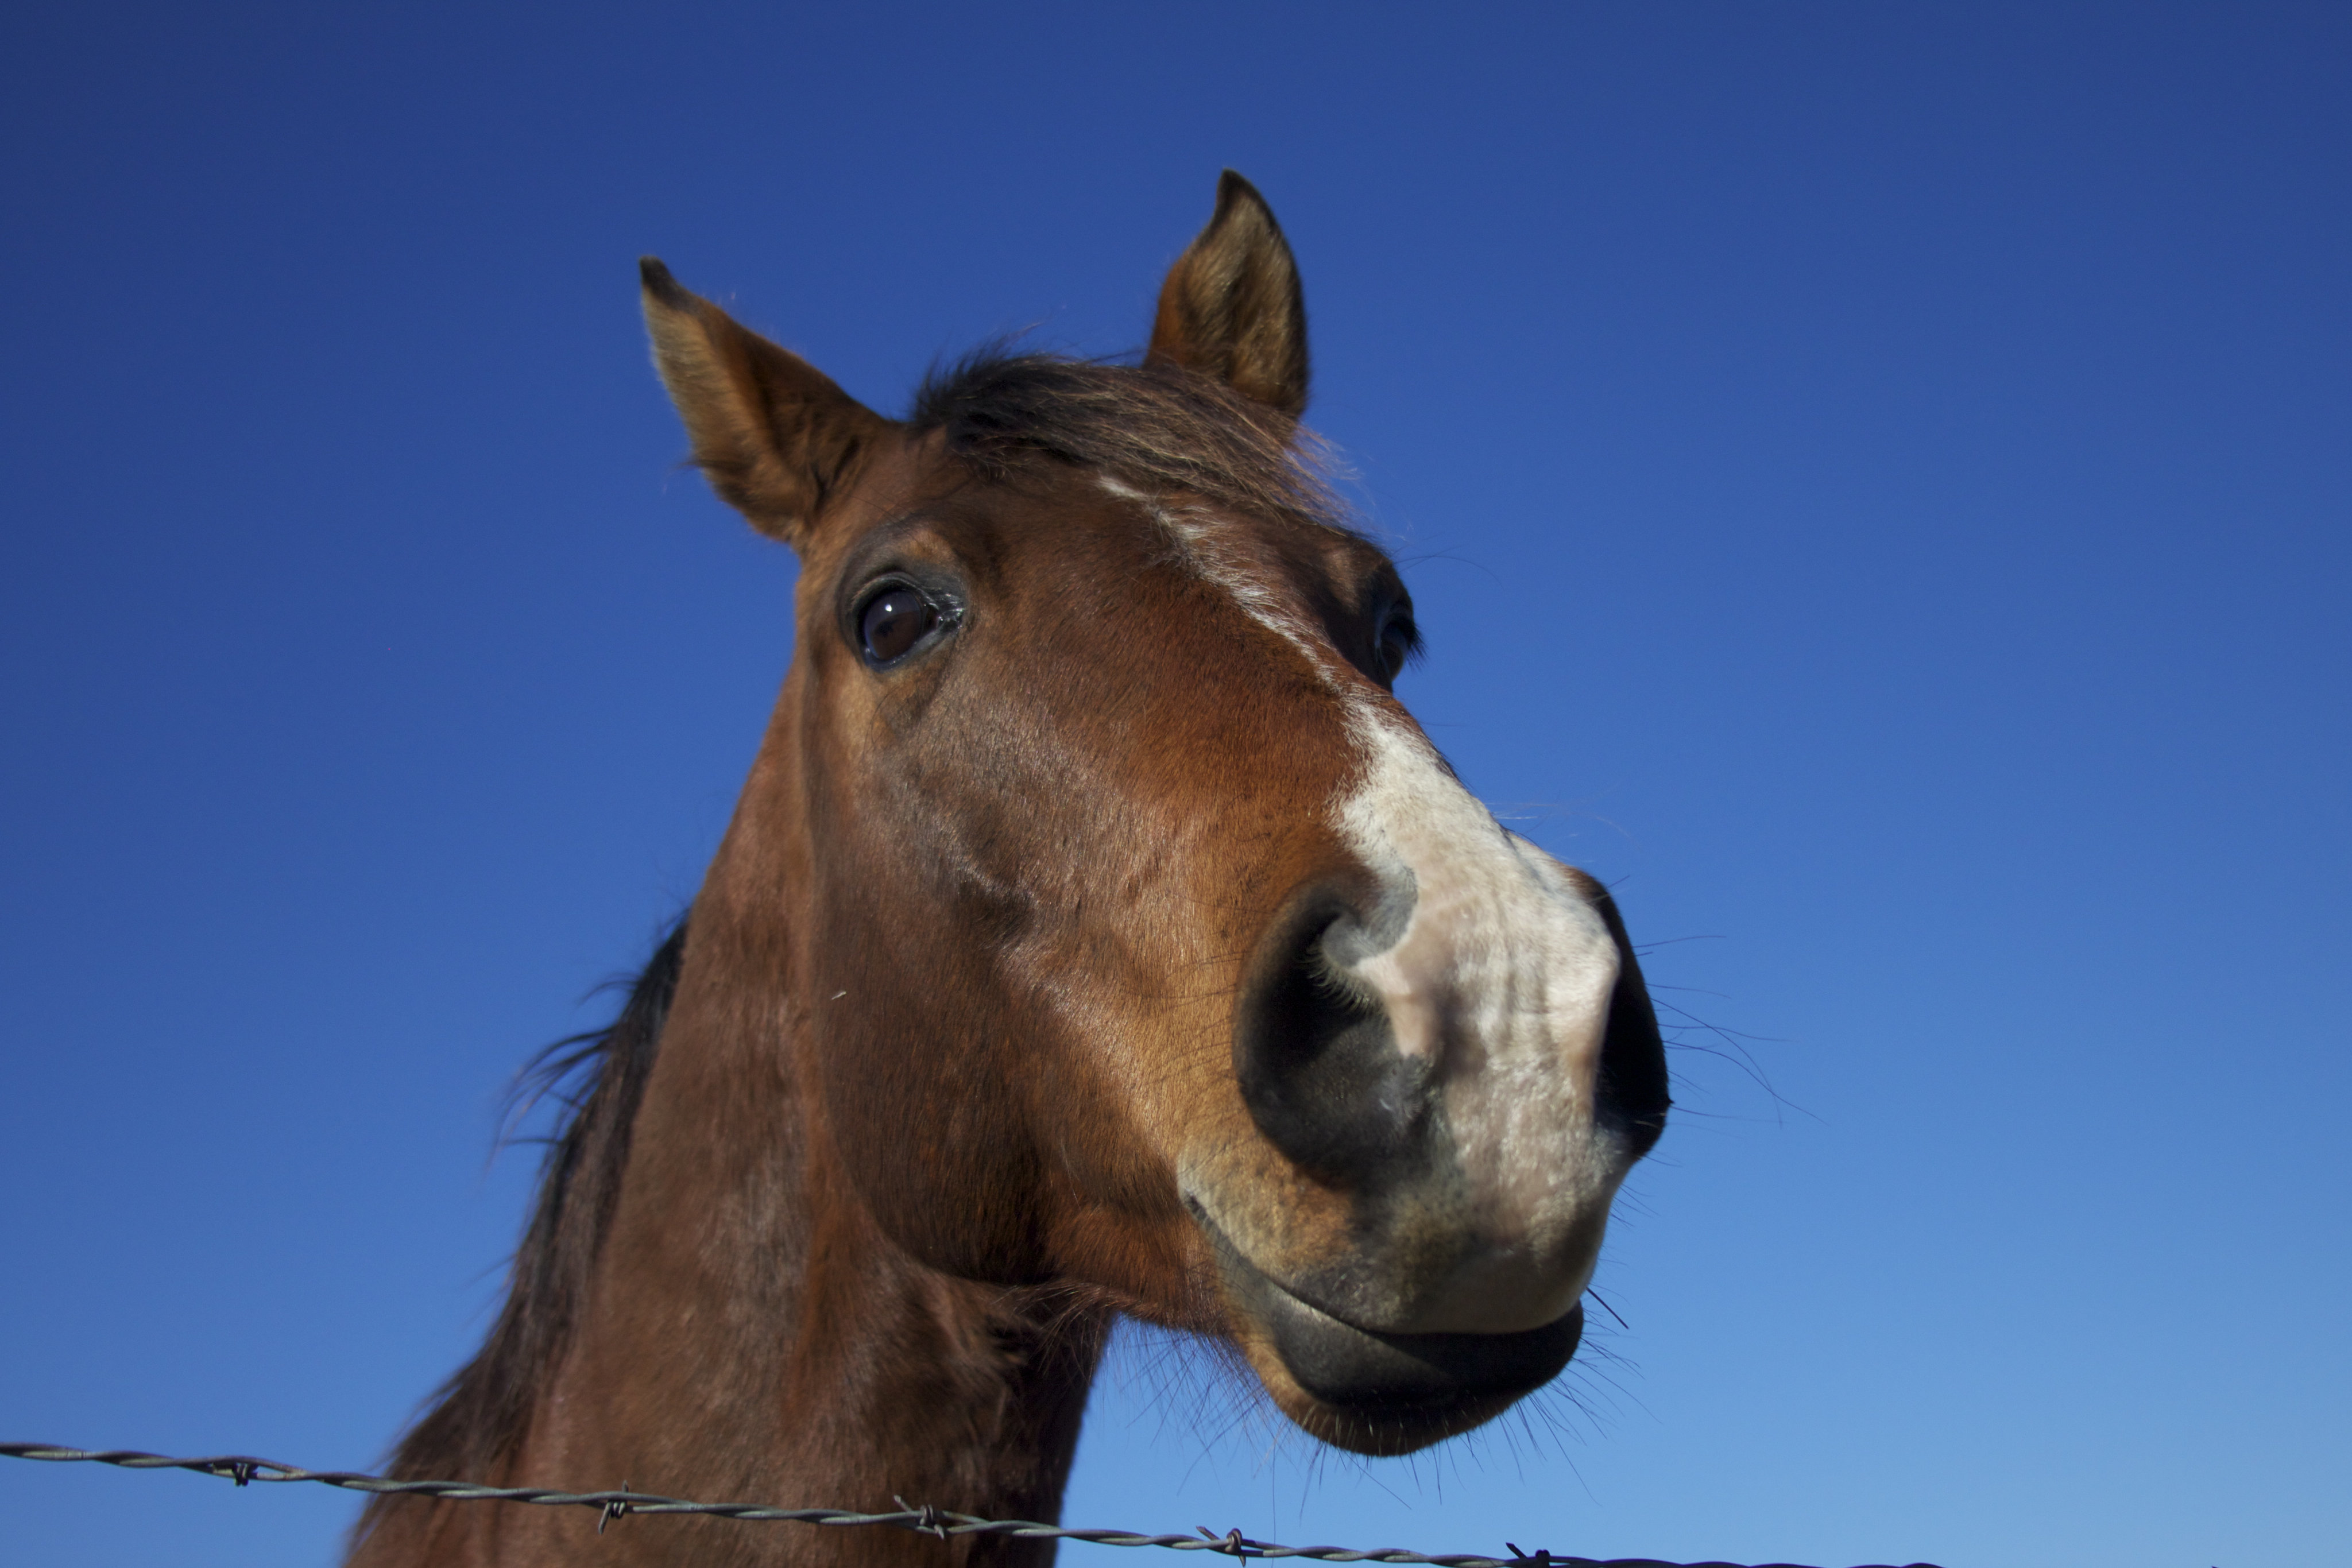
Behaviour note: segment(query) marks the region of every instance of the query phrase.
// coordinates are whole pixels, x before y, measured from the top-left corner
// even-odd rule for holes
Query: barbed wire
[[[0,1457],[50,1462],[91,1462],[136,1470],[180,1469],[230,1479],[240,1489],[253,1482],[308,1482],[377,1495],[414,1495],[450,1501],[498,1501],[597,1509],[599,1531],[627,1515],[692,1515],[758,1522],[788,1521],[831,1527],[890,1527],[947,1538],[981,1534],[1083,1542],[1098,1545],[1210,1552],[1242,1558],[1305,1558],[1321,1562],[1414,1564],[1436,1568],[1748,1568],[1726,1563],[1676,1563],[1643,1558],[1592,1559],[1506,1544],[1513,1555],[1425,1554],[1398,1548],[1360,1550],[1332,1546],[1290,1546],[1248,1539],[1237,1528],[1219,1536],[1202,1525],[1196,1535],[1150,1534],[1118,1530],[1065,1527],[1032,1521],[991,1520],[898,1500],[898,1511],[874,1513],[835,1509],[784,1509],[754,1504],[695,1501],[626,1490],[572,1492],[545,1488],[500,1488],[468,1482],[430,1479],[400,1480],[348,1471],[317,1471],[251,1456],[169,1457],[136,1450],[85,1450],[49,1444],[0,1443]],[[1797,1564],[1772,1563],[1753,1568],[1802,1568]],[[1903,1568],[1936,1568],[1916,1563]]]

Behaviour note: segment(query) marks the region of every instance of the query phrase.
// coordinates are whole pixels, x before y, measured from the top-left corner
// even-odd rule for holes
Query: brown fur
[[[1117,1313],[1243,1343],[1282,1406],[1321,1435],[1372,1452],[1420,1446],[1492,1414],[1493,1398],[1360,1427],[1326,1411],[1262,1354],[1179,1187],[1179,1166],[1219,1166],[1306,1217],[1298,1233],[1342,1249],[1356,1214],[1346,1179],[1289,1164],[1262,1138],[1235,1083],[1234,1017],[1253,955],[1297,891],[1348,868],[1327,809],[1360,767],[1328,682],[1202,571],[1167,524],[1100,482],[1229,518],[1232,551],[1356,668],[1366,700],[1393,704],[1377,619],[1403,596],[1391,564],[1343,522],[1292,426],[1307,391],[1303,310],[1267,279],[1289,256],[1255,193],[1230,175],[1210,227],[1172,273],[1150,357],[1138,367],[1029,356],[981,357],[926,387],[908,422],[882,420],[647,264],[645,298],[658,363],[714,486],[801,555],[794,660],[733,820],[691,912],[595,1053],[593,1084],[553,1152],[504,1310],[485,1347],[401,1445],[394,1473],[880,1511],[897,1498],[982,1515],[1055,1520],[1096,1362]],[[598,1538],[593,1513],[388,1499],[371,1504],[352,1552],[354,1564],[730,1563],[1045,1563],[1050,1543],[630,1517]],[[858,612],[881,581],[927,585],[961,618],[924,650],[877,670],[859,653]]]

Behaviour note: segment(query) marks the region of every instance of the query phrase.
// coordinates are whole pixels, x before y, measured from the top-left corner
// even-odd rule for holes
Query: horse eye
[[[1392,682],[1401,674],[1418,643],[1418,634],[1409,617],[1398,613],[1385,620],[1380,632],[1378,655],[1385,680]]]
[[[941,622],[939,611],[918,589],[898,585],[880,593],[867,603],[860,617],[860,632],[865,657],[876,666],[888,664],[906,654]]]

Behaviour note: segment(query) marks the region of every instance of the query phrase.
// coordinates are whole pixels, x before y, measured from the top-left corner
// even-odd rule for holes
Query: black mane
[[[562,1128],[548,1143],[535,1210],[511,1265],[507,1300],[480,1352],[434,1395],[429,1411],[402,1437],[390,1466],[394,1478],[487,1479],[522,1440],[537,1392],[569,1338],[621,1188],[635,1120],[679,977],[688,917],[681,916],[634,983],[618,1015],[605,1029],[562,1040],[543,1051],[519,1082],[524,1104],[551,1094],[569,1108]],[[387,1499],[373,1501],[359,1528],[365,1531]]]

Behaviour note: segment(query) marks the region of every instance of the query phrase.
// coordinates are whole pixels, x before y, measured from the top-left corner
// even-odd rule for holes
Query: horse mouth
[[[1239,1344],[1278,1407],[1309,1435],[1349,1451],[1378,1457],[1407,1454],[1477,1427],[1549,1381],[1566,1366],[1580,1343],[1584,1314],[1580,1301],[1556,1321],[1531,1330],[1503,1333],[1391,1333],[1358,1327],[1301,1298],[1252,1264],[1195,1203],[1192,1215],[1213,1246]]]

